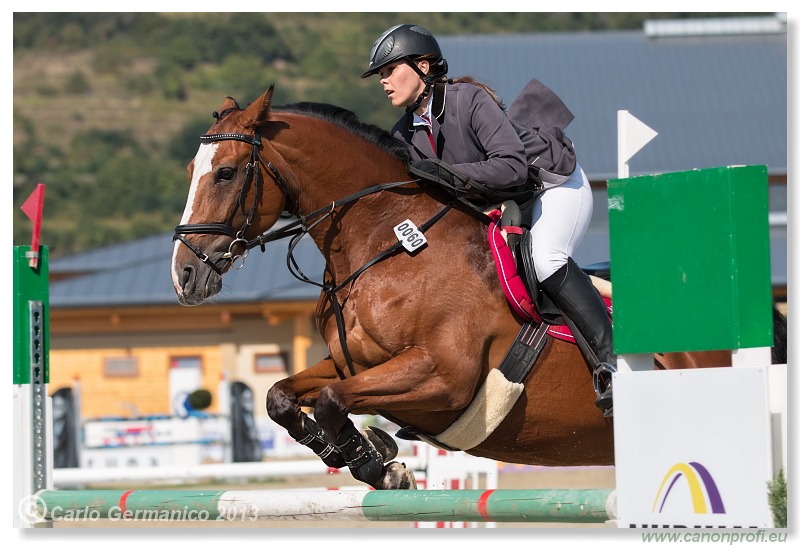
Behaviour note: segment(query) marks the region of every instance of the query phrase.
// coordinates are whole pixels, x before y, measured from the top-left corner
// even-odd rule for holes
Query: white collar
[[[431,119],[432,121],[431,111],[433,103],[433,88],[431,91],[425,110],[421,116],[415,112],[413,114],[413,126],[425,126],[432,127]]]

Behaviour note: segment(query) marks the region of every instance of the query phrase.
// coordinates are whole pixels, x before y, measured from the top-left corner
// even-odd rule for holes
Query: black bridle
[[[263,179],[261,173],[261,165],[269,170],[274,180],[281,189],[287,201],[288,211],[293,212],[295,208],[295,202],[284,179],[277,168],[269,162],[264,163],[260,155],[262,144],[259,131],[255,130],[253,136],[237,133],[208,134],[200,137],[201,144],[230,140],[240,141],[251,145],[251,153],[246,167],[243,184],[236,203],[227,219],[220,223],[185,224],[176,226],[173,240],[179,240],[185,245],[202,261],[214,270],[217,274],[222,275],[223,269],[206,254],[187,240],[183,235],[192,234],[209,234],[230,236],[232,239],[227,252],[220,257],[234,268],[241,268],[251,247],[245,237],[247,230],[253,223],[263,191]],[[238,231],[233,227],[233,222],[239,210],[246,216],[244,224]],[[256,188],[250,212],[245,211],[246,199],[251,187]],[[242,254],[236,255],[233,251],[237,245],[244,247]],[[241,263],[235,263],[241,259]]]

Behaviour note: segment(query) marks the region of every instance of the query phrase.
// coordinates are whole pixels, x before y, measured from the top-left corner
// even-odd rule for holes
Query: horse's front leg
[[[382,364],[360,373],[356,376],[327,385],[320,391],[313,414],[320,426],[331,436],[354,477],[379,489],[405,489],[416,488],[413,473],[401,464],[394,462],[384,465],[385,458],[371,441],[358,431],[348,416],[352,412],[362,412],[374,410],[414,410],[425,411],[448,410],[467,406],[473,390],[468,383],[455,388],[445,381],[449,378],[436,372],[435,363],[425,351],[412,348]]]
[[[339,379],[333,361],[328,358],[297,374],[282,380],[273,385],[267,393],[266,406],[269,417],[278,424],[286,429],[295,440],[308,447],[323,460],[328,467],[338,468],[346,467],[346,462],[336,447],[314,420],[310,418],[301,410],[301,406],[313,407],[322,389]]]

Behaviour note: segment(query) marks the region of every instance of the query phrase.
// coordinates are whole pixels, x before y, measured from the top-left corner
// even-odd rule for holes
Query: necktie
[[[427,134],[433,150],[434,151],[434,155],[438,157],[436,146],[432,134],[432,127],[430,122],[427,117],[422,116],[422,119],[427,123],[424,127]]]

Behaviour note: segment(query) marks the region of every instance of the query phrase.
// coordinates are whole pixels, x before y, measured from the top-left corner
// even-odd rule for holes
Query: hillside
[[[275,82],[277,103],[318,100],[353,109],[362,119],[388,128],[398,116],[371,81],[360,79],[373,40],[385,28],[400,21],[420,21],[437,34],[507,33],[639,28],[647,18],[684,17],[688,14],[585,13],[404,14],[382,13],[286,13],[226,14],[14,13],[14,127],[13,212],[15,244],[28,244],[31,226],[18,207],[40,181],[47,185],[42,242],[48,244],[54,257],[86,249],[171,230],[179,220],[188,183],[185,169],[198,147],[198,138],[212,122],[211,114],[228,94],[246,105]]]

